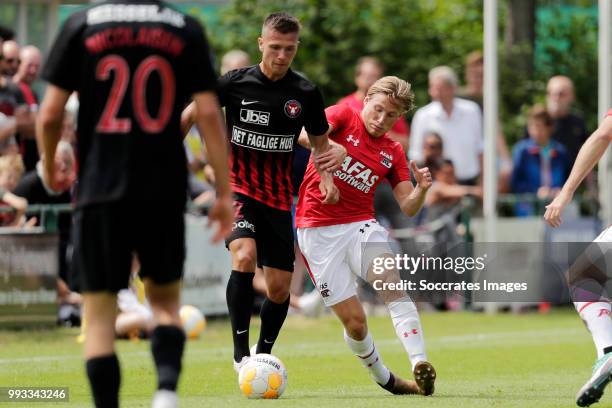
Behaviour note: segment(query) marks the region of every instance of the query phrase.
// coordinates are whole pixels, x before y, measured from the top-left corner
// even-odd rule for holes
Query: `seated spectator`
[[[44,156],[38,163],[35,170],[26,173],[15,189],[16,194],[25,198],[32,204],[68,204],[72,202],[71,190],[76,180],[75,158],[72,147],[68,142],[62,140],[58,144],[55,158],[56,164],[55,168],[56,192],[43,182],[42,175]],[[59,241],[59,276],[70,289],[74,289],[74,280],[69,277],[68,249],[70,240],[71,213],[61,213],[58,219]],[[69,291],[59,291],[59,303],[71,303],[76,299]],[[63,286],[58,282],[58,287]]]
[[[426,211],[425,220],[429,222],[433,221],[448,213],[455,208],[461,201],[463,197],[470,195],[482,199],[482,190],[481,186],[467,186],[458,184],[455,174],[455,170],[453,162],[447,159],[443,159],[428,163],[433,179],[433,183],[426,197],[425,204]]]
[[[431,131],[426,133],[424,137],[423,148],[423,162],[419,167],[427,166],[431,163],[435,163],[441,161],[443,158],[443,150],[444,146],[442,138],[438,133]]]
[[[19,155],[8,155],[0,157],[0,209],[12,208],[14,211],[11,212],[7,211],[0,212],[0,227],[14,227],[23,226],[25,222],[24,214],[28,204],[26,199],[16,195],[12,192],[16,187],[24,172],[24,165]]]
[[[523,139],[516,144],[513,150],[513,161],[514,167],[511,184],[513,193],[535,193],[540,200],[552,199],[559,191],[568,176],[570,165],[567,151],[562,144],[552,139],[553,123],[552,117],[543,106],[535,105],[528,114],[528,127],[529,139]],[[528,215],[533,213],[533,205],[526,203],[520,203],[517,207],[517,215]]]

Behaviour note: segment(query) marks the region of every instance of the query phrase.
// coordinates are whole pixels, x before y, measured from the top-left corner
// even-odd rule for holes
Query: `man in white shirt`
[[[459,184],[473,185],[477,183],[481,168],[483,145],[482,115],[477,104],[473,102],[455,97],[458,81],[455,72],[447,66],[440,66],[432,69],[429,73],[429,93],[433,101],[417,111],[412,121],[409,154],[410,158],[419,162],[423,160],[423,141],[426,134],[433,131],[441,135],[444,145],[443,156],[453,162]]]

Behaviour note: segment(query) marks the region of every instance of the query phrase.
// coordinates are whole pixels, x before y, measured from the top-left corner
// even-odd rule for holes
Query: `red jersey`
[[[359,112],[363,109],[364,105],[363,100],[358,99],[355,92],[339,100],[337,104],[346,104]],[[401,116],[390,130],[401,135],[408,137],[409,133],[409,127],[407,122],[404,116]]]
[[[311,157],[300,189],[296,213],[296,224],[298,228],[317,227],[349,223],[374,219],[374,193],[379,183],[384,179],[388,179],[392,187],[403,181],[408,181],[410,177],[406,158],[400,144],[392,140],[386,135],[376,138],[369,135],[360,117],[360,113],[347,105],[333,105],[326,109],[327,120],[333,127],[333,132],[329,135],[330,139],[346,148],[347,156],[340,169],[334,173],[334,182],[340,191],[339,203],[333,205],[323,204],[319,187],[320,177],[316,171]]]
[[[606,117],[607,116],[612,116],[612,109],[610,109],[607,113]]]

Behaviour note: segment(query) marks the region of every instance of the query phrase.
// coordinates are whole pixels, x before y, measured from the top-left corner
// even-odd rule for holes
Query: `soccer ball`
[[[241,390],[244,395],[251,399],[275,399],[280,397],[283,393],[287,384],[287,372],[281,360],[270,354],[261,353],[250,357],[247,363],[241,369],[239,373],[239,385]]]
[[[206,326],[206,322],[205,318],[201,312],[198,308],[191,305],[183,305],[180,309],[179,313],[184,330],[186,335],[189,339],[196,339],[202,333]]]

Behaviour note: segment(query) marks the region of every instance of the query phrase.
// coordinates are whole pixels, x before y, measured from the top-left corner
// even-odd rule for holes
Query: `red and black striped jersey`
[[[324,135],[328,128],[322,95],[314,84],[290,69],[284,77],[273,82],[263,74],[258,64],[229,72],[219,79],[218,91],[221,104],[226,107],[226,119],[231,149],[230,155],[231,183],[234,192],[243,194],[276,209],[289,211],[293,200],[292,173],[292,164],[294,147],[303,126],[310,135]]]
[[[52,84],[65,90],[78,92],[80,103],[78,115],[78,133],[79,187],[77,195],[77,206],[127,199],[150,202],[164,201],[185,202],[187,187],[187,170],[180,126],[180,116],[183,108],[194,93],[215,90],[216,78],[210,59],[209,47],[201,26],[195,19],[180,12],[167,3],[154,0],[136,0],[132,1],[104,1],[71,15],[64,24],[44,64],[43,77]]]

